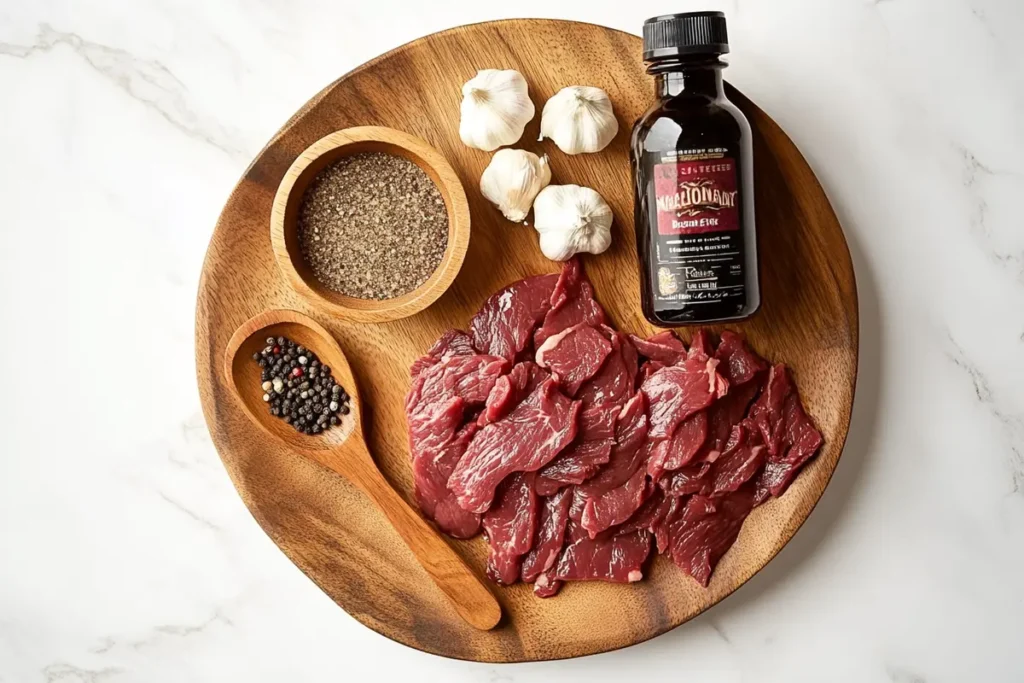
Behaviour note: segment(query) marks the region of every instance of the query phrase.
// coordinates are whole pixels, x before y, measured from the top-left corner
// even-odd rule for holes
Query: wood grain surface
[[[541,256],[533,229],[509,223],[479,194],[478,181],[491,155],[462,145],[458,135],[460,87],[481,68],[516,68],[525,75],[538,113],[547,99],[565,85],[595,85],[608,91],[620,121],[620,133],[607,150],[595,155],[564,156],[550,142],[536,143],[540,117],[529,124],[519,146],[550,155],[554,182],[587,185],[602,193],[614,211],[614,242],[608,253],[584,261],[599,298],[618,328],[643,335],[652,331],[640,313],[628,156],[628,130],[653,99],[653,82],[643,71],[638,37],[597,26],[548,20],[514,20],[456,28],[409,43],[349,73],[314,97],[274,138],[245,173],[220,215],[208,250],[197,303],[196,358],[203,409],[214,442],[238,492],[259,524],[294,563],[354,618],[390,638],[422,650],[463,659],[510,662],[571,657],[610,650],[646,640],[687,621],[734,591],[769,561],[795,533],[819,499],[837,463],[847,433],[856,378],[858,318],[855,278],[843,233],[817,179],[788,137],[767,115],[732,89],[729,95],[749,117],[754,133],[757,217],[762,270],[763,309],[749,322],[728,327],[743,330],[759,353],[792,366],[807,409],[825,436],[825,446],[783,497],[756,508],[705,590],[660,556],[650,565],[646,581],[627,586],[598,583],[569,583],[556,598],[539,601],[525,585],[495,590],[505,615],[496,630],[482,632],[465,623],[387,521],[358,488],[324,466],[295,454],[254,426],[228,386],[222,359],[232,333],[247,319],[267,309],[288,308],[307,313],[331,331],[351,363],[362,396],[364,431],[380,468],[408,501],[413,499],[402,403],[409,384],[408,367],[446,328],[463,326],[491,292],[520,277],[559,269]],[[463,268],[451,287],[433,306],[410,318],[375,325],[343,321],[309,305],[291,286],[276,264],[270,241],[270,217],[275,193],[290,164],[313,142],[334,131],[358,125],[381,125],[403,130],[426,140],[452,163],[467,192],[473,231]],[[472,567],[484,567],[486,546],[480,538],[455,545]]]
[[[256,426],[297,454],[319,463],[355,484],[384,514],[426,571],[464,619],[476,628],[486,630],[498,625],[502,611],[486,583],[425,519],[392,488],[377,466],[366,445],[361,414],[362,403],[354,374],[346,356],[329,331],[307,316],[293,310],[275,309],[258,314],[241,325],[231,337],[224,355],[224,370],[229,386]],[[349,395],[350,409],[338,426],[316,435],[300,434],[294,427],[271,415],[263,398],[261,368],[251,357],[267,344],[268,337],[284,337],[313,352]]]

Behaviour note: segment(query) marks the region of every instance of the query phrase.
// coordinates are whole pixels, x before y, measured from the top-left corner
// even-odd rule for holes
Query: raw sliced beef
[[[536,485],[537,493],[546,496],[551,495],[567,484],[578,484],[587,480],[609,461],[615,441],[615,423],[620,411],[617,405],[610,404],[583,408],[580,413],[578,430],[574,441],[549,463],[539,470]]]
[[[715,349],[710,333],[703,329],[697,331],[692,338],[689,350],[687,353],[687,359],[694,359],[703,361],[715,355]]]
[[[575,437],[580,406],[559,391],[551,378],[541,382],[528,396],[506,415],[495,422],[485,425],[475,436],[453,472],[448,484],[449,490],[454,493],[460,506],[471,512],[484,512],[490,507],[498,484],[507,476],[515,472],[537,470],[549,462]]]
[[[476,353],[469,335],[461,330],[453,329],[444,333],[425,355],[414,362],[409,371],[414,380],[423,369],[454,356],[463,355],[472,355]]]
[[[428,518],[434,521],[441,530],[455,538],[466,539],[476,535],[480,527],[480,515],[462,510],[447,488],[447,482],[456,464],[464,453],[476,429],[474,422],[464,425],[458,432],[452,433],[452,428],[461,418],[464,402],[458,397],[451,399],[449,408],[439,410],[414,426],[420,435],[418,443],[412,444],[412,463],[415,497],[421,509]],[[433,440],[426,436],[438,431]]]
[[[621,583],[634,582],[643,579],[642,566],[650,553],[651,537],[647,531],[641,530],[622,535],[602,536],[595,539],[581,538],[568,545],[559,560],[553,577],[558,580],[598,580]]]
[[[806,462],[816,454],[823,440],[802,406],[791,376],[783,365],[769,366],[738,333],[697,330],[687,345],[668,330],[643,340],[612,329],[577,259],[571,259],[557,275],[536,276],[512,284],[490,297],[471,321],[468,333],[452,329],[409,369],[413,381],[405,403],[417,501],[426,516],[452,537],[469,538],[483,527],[491,547],[486,573],[498,583],[528,582],[538,598],[556,595],[566,580],[596,580],[623,582],[639,580],[653,546],[703,585],[736,538],[752,506],[783,493]]]
[[[480,353],[501,357],[511,362],[516,361],[516,356],[526,348],[537,325],[551,308],[551,295],[560,276],[553,274],[530,277],[512,284],[490,296],[471,321],[470,328],[474,346]]]
[[[475,354],[471,356],[455,355],[422,368],[406,398],[406,407],[415,495],[422,511],[444,531],[457,538],[467,538],[476,534],[480,523],[479,516],[461,508],[447,487],[449,477],[465,452],[475,431],[462,423],[466,409],[482,402],[481,396],[489,393],[506,365],[503,359]]]
[[[707,586],[714,567],[735,541],[744,520],[753,507],[753,496],[748,487],[719,499],[715,499],[695,494],[689,498],[679,514],[667,520],[667,534],[670,554],[674,563],[702,585]]]
[[[594,376],[582,386],[576,397],[586,406],[609,404],[624,404],[633,393],[638,371],[638,353],[626,335],[606,326],[599,328],[611,345],[611,352],[605,362]]]
[[[423,369],[416,378],[406,398],[405,408],[408,415],[419,415],[432,411],[435,406],[446,403],[451,397],[456,396],[463,399],[469,406],[482,404],[486,401],[498,378],[506,372],[508,365],[504,359],[492,356],[475,354],[471,355],[454,356]]]
[[[706,441],[708,433],[708,419],[706,411],[700,411],[685,419],[675,430],[670,438],[652,444],[649,457],[647,461],[647,471],[655,481],[660,478],[665,471],[673,471],[685,466],[692,461]]]
[[[669,495],[677,497],[698,493],[710,494],[711,483],[707,476],[712,466],[710,462],[704,461],[691,464],[667,475],[659,480],[659,486]]]
[[[665,554],[669,552],[671,544],[670,527],[670,522],[678,517],[679,513],[690,498],[684,497],[665,496],[661,507],[659,511],[659,515],[651,525],[651,532],[655,538],[658,554]]]
[[[709,406],[714,400],[725,396],[728,390],[728,383],[716,370],[719,361],[712,359],[702,361],[691,358],[678,365],[665,367],[652,374],[643,382],[641,389],[647,397],[649,407],[650,429],[649,436],[653,439],[663,439],[673,434],[677,426],[689,416]]]
[[[663,492],[658,488],[653,488],[641,507],[624,523],[614,529],[616,534],[623,534],[638,530],[652,531],[668,512],[668,502]]]
[[[555,569],[554,567],[539,575],[534,583],[534,594],[540,598],[549,598],[555,596],[561,589],[563,582],[554,579]]]
[[[549,337],[536,351],[536,362],[540,367],[548,369],[558,376],[560,385],[565,393],[570,396],[575,396],[584,382],[588,380],[596,374],[612,350],[612,345],[599,330],[583,322]]]
[[[549,373],[541,369],[532,362],[527,361],[515,365],[508,375],[499,377],[496,381],[477,420],[478,425],[482,426],[498,420],[510,411],[530,393],[534,390],[539,383],[549,377]]]
[[[743,420],[748,408],[761,389],[761,381],[747,382],[737,387],[730,387],[728,394],[715,402],[708,410],[708,437],[705,447],[705,460],[708,453],[715,451],[720,452],[725,446],[731,433],[732,427]]]
[[[651,360],[658,361],[666,365],[673,365],[682,360],[686,357],[686,348],[682,341],[671,331],[664,331],[646,339],[633,335],[629,336],[633,344],[641,355]]]
[[[591,538],[595,538],[600,533],[614,526],[624,523],[640,508],[651,491],[647,485],[647,475],[643,469],[637,469],[625,483],[608,491],[588,497],[582,516],[581,524]]]
[[[709,479],[711,496],[736,491],[760,470],[765,461],[765,447],[760,442],[760,434],[752,433],[741,425],[736,425],[733,429],[730,439],[721,455],[712,465]]]
[[[581,521],[581,525],[592,538],[602,531],[625,521],[641,506],[649,493],[646,483],[646,471],[642,466],[645,456],[643,449],[647,433],[647,421],[644,396],[640,392],[623,407],[616,426],[616,444],[608,465],[599,474],[577,488],[585,500]]]
[[[517,472],[502,483],[494,504],[483,516],[483,525],[490,547],[490,553],[487,564],[487,576],[502,585],[510,585],[518,580],[520,572],[520,558],[531,550],[537,526],[538,512],[538,502],[533,486],[534,473]]]
[[[647,381],[651,376],[659,370],[668,366],[660,361],[649,360],[640,367],[639,374],[639,380],[641,385]]]
[[[606,317],[602,308],[594,298],[591,284],[586,280],[579,259],[574,257],[564,265],[550,298],[551,309],[546,313],[542,324],[535,334],[534,339],[535,346],[539,349],[549,337],[581,323],[596,327],[606,323]]]
[[[749,348],[743,337],[736,333],[729,331],[722,331],[721,340],[714,356],[720,361],[718,368],[720,373],[729,381],[731,387],[736,387],[752,380],[760,373],[768,369],[768,363]]]
[[[783,493],[806,461],[815,455],[822,443],[822,437],[804,410],[787,368],[781,363],[770,368],[766,386],[761,395],[751,407],[748,419],[759,430],[768,452],[765,468],[758,479],[756,500],[759,504],[769,495],[777,497]]]
[[[648,423],[645,397],[640,391],[619,411],[615,427],[615,444],[607,465],[599,474],[579,487],[579,493],[585,497],[592,497],[619,487],[630,479],[643,462],[644,454],[642,450],[648,434]]]
[[[562,549],[573,493],[572,489],[565,489],[545,499],[540,511],[536,538],[533,547],[522,561],[521,577],[524,582],[532,582],[539,576],[554,566]]]

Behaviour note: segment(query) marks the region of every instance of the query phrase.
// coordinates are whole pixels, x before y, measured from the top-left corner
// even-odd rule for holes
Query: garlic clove
[[[551,260],[564,261],[581,252],[600,254],[609,248],[612,240],[611,231],[613,215],[610,207],[594,189],[573,185],[549,185],[538,194],[534,202],[534,226],[540,236],[540,247],[543,254]]]
[[[550,182],[551,172],[547,156],[541,157],[527,150],[502,149],[495,153],[491,161],[481,177],[480,188],[484,197],[497,206],[508,220],[515,222],[524,221],[532,206],[536,196]]]
[[[462,89],[463,99],[461,104],[460,137],[467,146],[487,151],[492,151],[502,146],[514,144],[520,139],[527,123],[534,117],[535,108],[529,97],[526,80],[518,71],[486,69],[478,72],[476,76],[465,83]]]
[[[540,141],[546,138],[552,139],[560,150],[568,154],[590,153],[602,150],[613,140],[619,130],[610,99],[604,89],[588,86],[569,86],[561,90],[548,100],[542,112]]]

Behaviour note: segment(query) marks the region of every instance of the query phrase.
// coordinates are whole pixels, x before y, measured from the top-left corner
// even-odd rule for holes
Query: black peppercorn
[[[349,414],[348,397],[342,386],[331,377],[330,368],[326,366],[309,350],[282,336],[266,338],[267,346],[259,352],[253,353],[253,359],[261,368],[261,383],[273,382],[272,389],[260,389],[269,396],[266,401],[271,415],[281,419],[302,434],[317,434],[342,422],[336,413]],[[303,363],[299,362],[298,357],[303,356]],[[332,410],[331,406],[337,406],[337,410]]]

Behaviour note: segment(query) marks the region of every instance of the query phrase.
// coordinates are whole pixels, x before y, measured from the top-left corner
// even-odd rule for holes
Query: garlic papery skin
[[[513,144],[520,139],[527,123],[534,117],[535,107],[528,95],[528,87],[525,79],[518,71],[487,69],[478,71],[476,76],[463,85],[463,99],[461,104],[460,137],[467,146],[491,152],[499,147]]]
[[[614,114],[611,102],[606,92],[599,88],[587,86],[571,86],[562,89],[548,100],[543,109],[540,130],[540,140],[547,138],[553,140],[560,150],[567,154],[592,153],[604,149],[618,133],[618,122]]]
[[[523,222],[529,212],[538,193],[550,183],[551,172],[547,156],[539,157],[530,151],[513,149],[500,149],[494,156],[482,175],[480,183],[480,189],[485,198],[497,206],[508,220],[515,222]]]
[[[613,217],[610,207],[595,190],[575,185],[550,185],[539,193],[534,202],[534,226],[540,235],[540,249],[547,258],[556,261],[564,261],[581,252],[600,254],[607,250],[612,241],[611,228]]]

